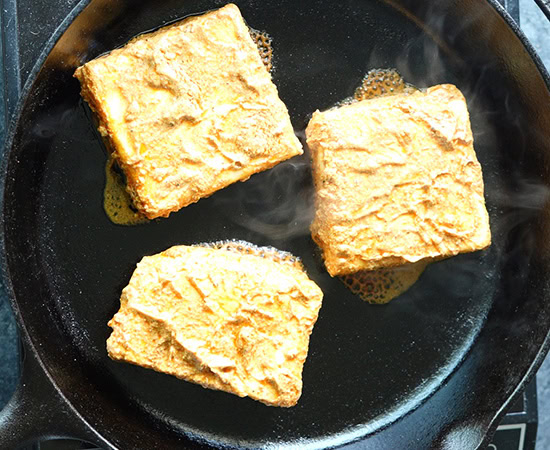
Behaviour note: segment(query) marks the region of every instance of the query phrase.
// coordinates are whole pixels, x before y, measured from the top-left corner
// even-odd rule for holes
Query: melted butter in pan
[[[148,222],[148,219],[143,216],[133,208],[130,196],[126,189],[126,185],[124,181],[123,176],[114,159],[115,158],[109,157],[106,163],[105,172],[106,182],[104,192],[104,209],[107,215],[112,222],[118,225],[135,225]]]
[[[235,240],[225,240],[211,243],[206,243],[196,244],[199,246],[225,250],[242,254],[249,254],[266,258],[275,262],[280,263],[288,264],[293,266],[300,270],[305,270],[300,260],[300,259],[290,253],[271,247],[260,247],[245,241]]]
[[[416,263],[408,264],[392,268],[387,268],[370,271],[363,271],[340,277],[343,283],[354,293],[369,303],[384,304],[399,296],[410,288],[418,279],[428,264],[428,261],[421,261]],[[344,103],[366,100],[377,97],[398,94],[409,94],[419,90],[417,88],[405,82],[399,73],[394,69],[375,69],[368,72],[361,84],[356,90],[352,98]]]
[[[416,282],[428,264],[427,260],[415,263],[407,264],[393,268],[387,268],[370,271],[361,271],[353,274],[340,277],[343,282],[354,294],[358,295],[364,300],[370,303],[381,304],[385,304],[405,292]]]
[[[409,94],[418,91],[419,89],[405,82],[399,73],[394,69],[373,69],[367,73],[361,84],[356,90],[353,97],[353,101],[358,101],[365,100],[377,97],[386,96],[397,94]]]
[[[256,30],[249,27],[250,35],[253,40],[256,44],[258,48],[259,53],[266,68],[270,73],[273,67],[272,62],[273,53],[272,50],[272,38],[265,32]]]

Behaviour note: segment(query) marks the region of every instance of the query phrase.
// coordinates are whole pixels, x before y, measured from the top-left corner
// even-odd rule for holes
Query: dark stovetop
[[[3,13],[2,34],[0,44],[4,46],[3,74],[0,70],[0,90],[6,87],[6,104],[0,103],[0,142],[3,141],[5,126],[2,117],[10,115],[14,110],[22,87],[52,34],[81,2],[81,0],[53,0],[46,2],[39,0],[3,0],[2,5]],[[0,410],[8,400],[16,387],[18,375],[18,360],[16,326],[7,300],[3,294],[0,285]],[[498,0],[505,6],[512,17],[517,21],[521,18],[522,28],[541,56],[546,65],[550,70],[550,25],[536,7],[533,0]],[[533,449],[532,441],[524,434],[524,445],[518,443],[522,433],[521,429],[513,424],[519,421],[536,421],[536,388],[533,383],[526,389],[527,395],[512,407],[512,412],[503,421],[504,425],[490,448],[496,450],[516,448]],[[537,376],[540,418],[537,442],[537,450],[550,449],[550,361],[548,358]],[[83,448],[75,444],[69,445],[60,442],[42,446],[43,449],[67,449]],[[526,406],[528,413],[520,413]],[[521,405],[523,399],[527,405]]]

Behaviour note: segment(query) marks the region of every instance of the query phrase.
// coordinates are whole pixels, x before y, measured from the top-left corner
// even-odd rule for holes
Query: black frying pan
[[[132,36],[184,16],[222,6],[225,2],[204,0],[118,1],[99,0],[78,6],[75,20],[58,31],[59,40],[29,78],[15,124],[10,129],[2,171],[3,277],[20,325],[25,352],[21,385],[0,419],[0,447],[9,449],[39,437],[66,436],[92,441],[106,448],[256,447],[263,446],[342,446],[379,449],[414,448],[466,449],[487,443],[506,407],[538,368],[548,349],[550,318],[550,98],[548,75],[521,33],[493,0],[431,1],[364,0],[328,1],[236,1],[250,25],[272,34],[275,54],[274,79],[300,136],[313,110],[327,108],[351,94],[369,68],[396,67],[408,81],[420,87],[446,82],[454,83],[464,92],[469,105],[477,153],[483,169],[494,244],[486,251],[463,255],[430,265],[417,284],[400,298],[383,307],[366,304],[326,273],[309,235],[312,188],[307,154],[228,188],[165,219],[134,227],[113,226],[102,210],[105,153],[79,94],[79,85],[72,75],[76,66],[129,40]],[[303,374],[304,393],[296,408],[280,409],[202,388],[166,375],[109,360],[104,345],[110,331],[105,322],[117,311],[119,294],[140,258],[175,245],[219,240],[235,238],[290,251],[302,258],[309,273],[326,294]]]

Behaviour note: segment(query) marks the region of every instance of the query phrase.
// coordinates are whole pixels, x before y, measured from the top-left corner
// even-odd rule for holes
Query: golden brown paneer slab
[[[491,244],[488,214],[485,205],[481,167],[476,157],[466,102],[460,91],[451,84],[433,86],[425,91],[363,100],[323,112],[315,111],[306,131],[307,141],[312,153],[314,182],[316,190],[316,213],[311,229],[313,238],[321,248],[327,270],[333,276],[411,263],[428,258],[439,258],[482,249]]]
[[[112,359],[124,361],[167,373],[207,388],[222,390],[242,397],[247,396],[269,405],[287,407],[295,405],[302,392],[302,370],[308,351],[309,337],[318,315],[323,295],[319,287],[308,278],[301,265],[290,256],[271,249],[229,242],[211,246],[176,246],[156,255],[144,257],[135,270],[128,285],[122,292],[120,309],[109,323],[113,331],[107,342],[108,353]]]
[[[253,174],[267,169],[302,152],[302,147],[294,133],[286,107],[281,100],[238,8],[230,3],[221,9],[187,19],[154,32],[137,37],[122,48],[91,61],[76,70],[75,75],[81,83],[82,95],[98,118],[99,130],[126,177],[128,190],[137,209],[148,218],[164,217],[237,181],[244,181]]]

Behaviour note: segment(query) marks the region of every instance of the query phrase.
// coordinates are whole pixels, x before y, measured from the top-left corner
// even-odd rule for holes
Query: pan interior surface
[[[270,444],[333,445],[360,438],[379,430],[420,405],[461,363],[483,326],[499,292],[507,242],[524,235],[522,225],[532,219],[521,199],[536,196],[535,212],[547,197],[547,189],[535,170],[536,162],[523,162],[526,135],[520,118],[524,105],[505,75],[498,71],[498,62],[475,67],[458,40],[440,35],[454,24],[452,19],[422,10],[423,18],[407,13],[402,3],[377,1],[236,1],[249,25],[272,35],[274,56],[273,79],[290,113],[295,130],[305,146],[304,130],[312,111],[326,109],[351,95],[369,69],[395,67],[407,81],[421,88],[440,83],[456,83],[468,101],[477,154],[482,166],[494,243],[488,250],[460,256],[432,264],[408,292],[384,307],[365,303],[325,272],[318,250],[308,234],[313,211],[313,192],[308,152],[223,190],[166,218],[129,228],[112,224],[102,209],[106,153],[79,93],[79,83],[71,76],[77,66],[124,43],[136,35],[182,17],[223,6],[224,2],[192,0],[167,2],[92,1],[61,37],[41,69],[24,105],[8,166],[4,223],[10,273],[18,304],[34,342],[46,343],[38,350],[48,370],[81,414],[91,422],[101,426],[100,411],[108,411],[110,424],[103,432],[117,445],[117,425],[132,431],[145,445],[158,437],[175,444],[188,437],[218,445],[255,447]],[[314,330],[303,375],[303,394],[296,408],[280,409],[206,389],[151,370],[110,361],[104,345],[111,329],[105,324],[118,309],[120,293],[140,259],[175,245],[237,239],[286,250],[301,258],[309,275],[326,295]],[[534,244],[528,239],[519,240],[519,251]],[[524,211],[516,221],[510,218],[509,210]]]

